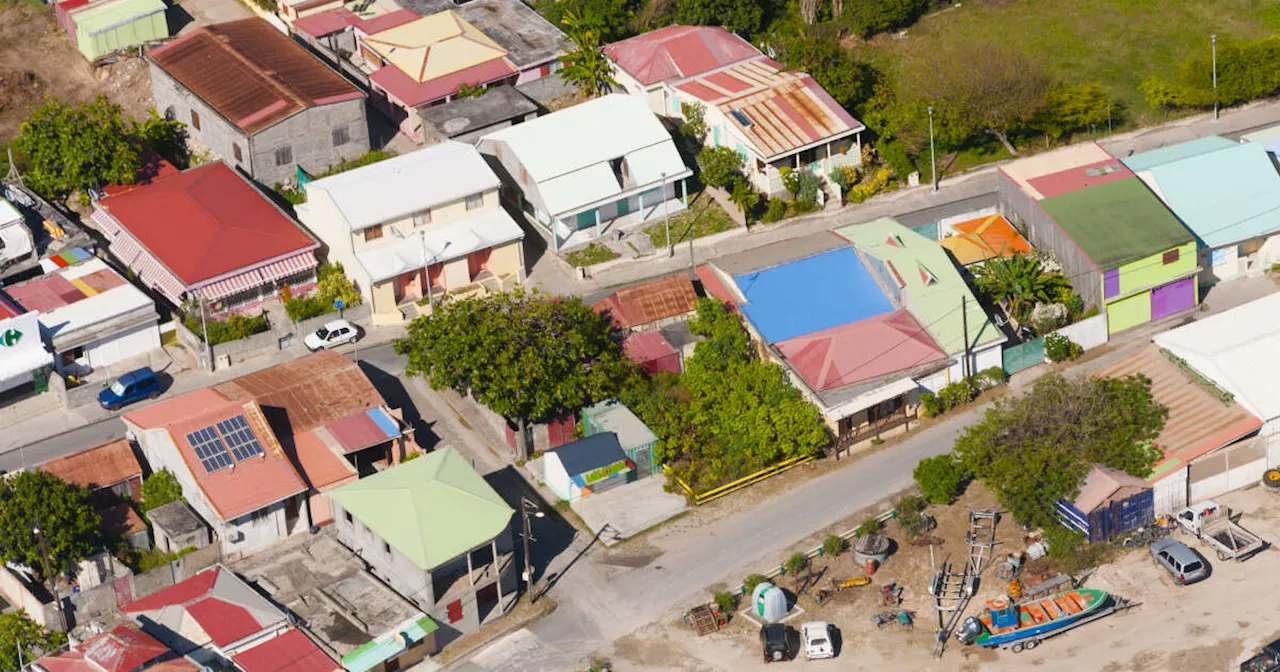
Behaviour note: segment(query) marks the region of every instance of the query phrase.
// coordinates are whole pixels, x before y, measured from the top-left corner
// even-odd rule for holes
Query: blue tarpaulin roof
[[[895,309],[851,247],[845,247],[735,277],[734,281],[746,301],[740,309],[766,342],[774,343],[890,312]]]

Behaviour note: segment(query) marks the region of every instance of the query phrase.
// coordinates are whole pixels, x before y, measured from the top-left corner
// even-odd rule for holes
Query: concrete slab
[[[592,531],[599,532],[607,526],[614,534],[601,535],[600,539],[607,546],[614,544],[684,512],[688,508],[684,496],[665,492],[663,479],[657,475],[604,492],[571,504],[571,508],[579,515]]]

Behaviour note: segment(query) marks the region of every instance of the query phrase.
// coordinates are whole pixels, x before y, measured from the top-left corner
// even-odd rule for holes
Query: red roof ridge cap
[[[291,87],[286,87],[273,76],[274,72],[257,66],[229,43],[232,41],[228,35],[210,31],[215,36],[223,51],[232,57],[243,66],[248,68],[250,72],[259,74],[268,87],[276,91],[278,95],[294,102],[304,108],[311,107],[310,103],[302,98],[292,91]],[[233,122],[238,126],[244,123],[243,119],[238,122]],[[293,48],[301,48],[299,45],[293,44]]]

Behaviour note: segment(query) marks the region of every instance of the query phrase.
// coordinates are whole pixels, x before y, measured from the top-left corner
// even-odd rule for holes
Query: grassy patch
[[[576,267],[583,267],[601,263],[617,258],[619,254],[603,244],[593,242],[582,248],[566,253],[563,258],[570,264]]]
[[[687,241],[691,238],[697,238],[722,232],[735,228],[737,225],[723,209],[704,191],[694,196],[688,208],[670,217],[671,243],[667,240],[667,227],[665,218],[648,227],[644,231],[655,249]]]
[[[1261,0],[1183,0],[1175,3],[1162,0],[1035,0],[1020,2],[973,2],[927,16],[909,29],[908,39],[896,40],[885,34],[854,48],[862,57],[890,67],[904,56],[933,51],[946,44],[1012,39],[1018,46],[1041,59],[1049,73],[1065,83],[1098,82],[1127,109],[1126,127],[1160,122],[1165,115],[1147,106],[1137,85],[1152,75],[1170,75],[1191,52],[1202,51],[1208,56],[1210,32],[1222,38],[1253,39],[1269,34],[1268,23],[1280,23],[1280,16]]]

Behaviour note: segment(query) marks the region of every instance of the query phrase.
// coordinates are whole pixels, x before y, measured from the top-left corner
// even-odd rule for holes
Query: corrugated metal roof
[[[744,39],[718,26],[687,26],[676,25],[665,27],[608,45],[604,49],[605,55],[622,70],[646,86],[670,79],[693,77],[718,68],[761,55],[759,51]]]
[[[781,64],[766,58],[759,58],[737,64],[709,75],[674,85],[677,89],[721,110],[734,126],[754,147],[757,153],[769,160],[823,140],[841,137],[862,130],[864,126],[850,115],[807,73],[783,70]]]
[[[1184,373],[1153,344],[1100,371],[1099,376],[1113,378],[1141,374],[1150,378],[1153,399],[1169,409],[1169,415],[1164,428],[1155,442],[1166,458],[1154,467],[1157,474],[1168,474],[1170,462],[1181,464],[1231,443],[1257,430],[1262,422],[1236,403],[1224,403]]]
[[[1122,161],[1129,169],[1135,172],[1142,172],[1156,167],[1228,148],[1237,147],[1241,144],[1225,138],[1214,135],[1172,145],[1126,157]]]
[[[118,439],[46,462],[39,467],[66,482],[94,490],[112,486],[136,478],[141,479],[143,471],[128,441],[124,439]]]
[[[609,311],[616,326],[626,329],[690,313],[696,308],[697,296],[693,286],[687,275],[679,274],[619,290],[593,305],[597,312]]]
[[[1029,244],[1002,215],[995,214],[961,222],[950,226],[956,235],[944,237],[938,243],[952,253],[960,265],[968,265],[1000,257],[1012,257],[1018,253],[1029,254],[1031,249]]]
[[[1040,205],[1100,270],[1106,271],[1193,241],[1194,237],[1150,190],[1136,176],[1044,199]]]
[[[251,135],[304,109],[334,102],[365,97],[362,92],[296,43],[262,19],[250,18],[200,28],[150,52],[151,60],[227,119]]]
[[[71,13],[78,29],[88,35],[93,35],[157,13],[165,12],[166,6],[163,0],[112,0],[81,8]]]
[[[1000,172],[1010,179],[1035,200],[1040,200],[1046,197],[1030,184],[1033,179],[1091,165],[1120,162],[1095,142],[1072,145],[1039,154],[1003,165],[999,168]]]
[[[285,633],[237,654],[233,658],[234,662],[246,672],[333,672],[342,669],[308,637],[302,631],[292,628]]]
[[[456,91],[460,84],[477,85],[515,73],[517,68],[506,59],[507,51],[456,12],[450,10],[402,24],[362,37],[361,44],[375,52],[388,63],[370,76],[372,80],[407,105],[415,106]]]
[[[948,357],[934,341],[927,331],[905,310],[899,310],[780,342],[775,345],[789,363],[814,391],[824,391],[855,384],[929,363],[946,361]]]

